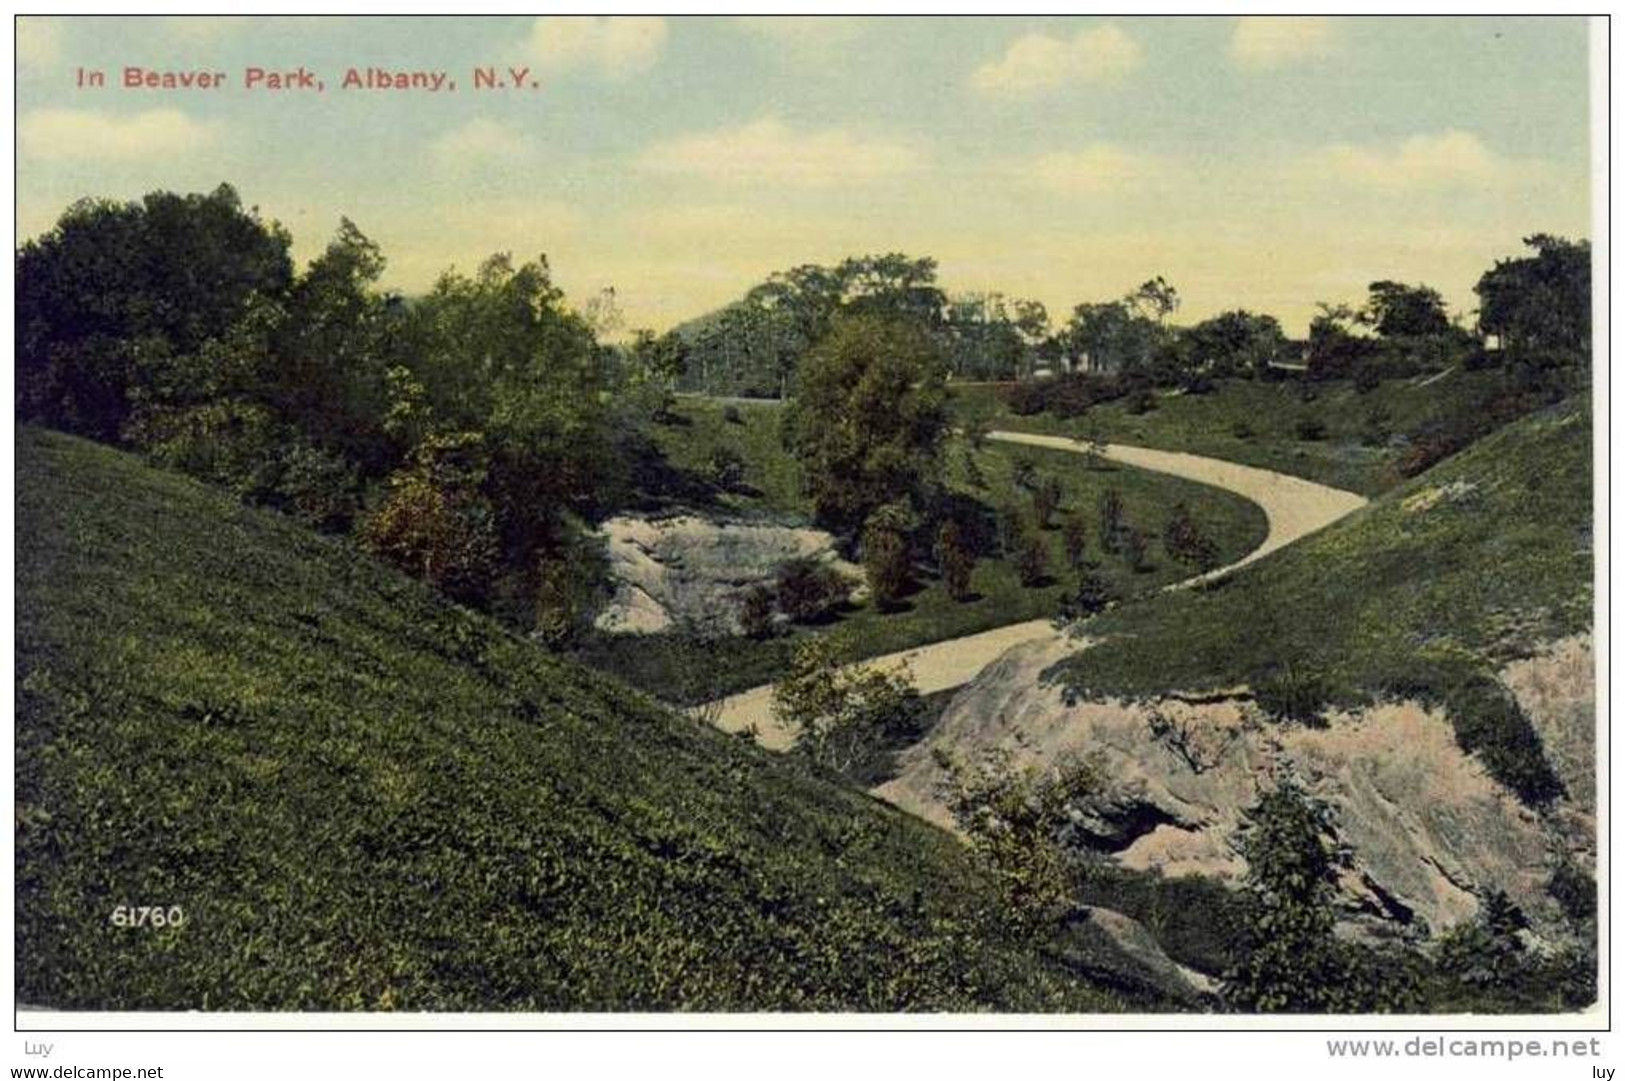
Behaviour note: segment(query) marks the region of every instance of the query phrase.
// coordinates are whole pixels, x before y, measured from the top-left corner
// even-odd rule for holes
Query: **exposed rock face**
[[[1264,722],[1241,691],[1186,700],[1066,702],[1060,687],[1043,683],[1042,672],[1061,657],[1064,646],[1039,641],[1012,649],[957,696],[927,741],[904,756],[902,773],[877,793],[940,824],[952,822],[936,791],[942,773],[933,751],[973,758],[982,748],[1007,747],[1018,765],[1097,755],[1111,788],[1084,816],[1083,833],[1122,866],[1174,875],[1203,874],[1235,884],[1246,868],[1233,843],[1246,809],[1288,769],[1336,810],[1341,840],[1353,850],[1354,868],[1343,880],[1339,906],[1347,932],[1416,935],[1441,931],[1477,913],[1476,889],[1503,889],[1539,929],[1555,926],[1562,916],[1546,890],[1557,839],[1552,828],[1457,747],[1449,719],[1412,703],[1389,703],[1352,715],[1335,715],[1324,731]],[[1553,731],[1589,733],[1579,662],[1559,650],[1546,670],[1564,690],[1528,675],[1523,684],[1542,704]]]
[[[605,539],[615,591],[610,603],[597,617],[596,626],[612,633],[657,633],[682,625],[713,633],[737,633],[739,600],[751,586],[772,582],[779,564],[794,557],[808,557],[833,564],[856,583],[862,572],[837,557],[832,535],[815,529],[739,522],[718,522],[692,515],[659,518],[619,517],[605,521],[599,533]]]
[[[1084,905],[1085,912],[1091,924],[1107,937],[1132,960],[1144,967],[1152,982],[1167,993],[1180,998],[1197,998],[1217,994],[1218,982],[1203,974],[1177,963],[1168,956],[1151,932],[1137,920],[1111,909]]]

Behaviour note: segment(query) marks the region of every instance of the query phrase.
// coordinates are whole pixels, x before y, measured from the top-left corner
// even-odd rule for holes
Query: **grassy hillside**
[[[644,697],[557,659],[340,546],[103,447],[25,428],[17,442],[17,995],[22,1002],[65,1008],[330,1010],[927,1009],[1101,1010],[1160,1003],[1130,964],[1084,926],[1055,941],[1016,941],[991,890],[950,836],[780,758],[661,710]],[[119,905],[180,907],[185,919],[160,929],[115,926]]]
[[[1512,750],[1491,750],[1507,733],[1473,732],[1471,726],[1516,728],[1521,719],[1487,678],[1493,669],[1544,641],[1589,627],[1592,616],[1592,485],[1589,399],[1580,397],[1513,423],[1392,491],[1348,519],[1209,588],[1160,596],[1095,617],[1087,629],[1102,642],[1066,664],[1064,675],[1075,687],[1092,694],[1140,694],[1251,684],[1289,668],[1321,685],[1311,697],[1349,701],[1385,691],[1441,701],[1453,714],[1465,746],[1476,741],[1498,774],[1518,765],[1493,756],[1539,753],[1516,735]]]
[[[1501,373],[1455,370],[1428,384],[1427,377],[1390,381],[1363,392],[1347,381],[1308,383],[1233,379],[1216,381],[1214,392],[1198,395],[1170,393],[1159,395],[1157,408],[1140,414],[1130,412],[1126,401],[1097,404],[1080,417],[1062,419],[1046,413],[1020,417],[1008,411],[999,385],[956,386],[955,407],[959,417],[981,417],[990,427],[1064,435],[1094,433],[1104,440],[1201,454],[1277,470],[1366,495],[1377,495],[1405,479],[1394,468],[1405,448],[1393,437],[1478,411],[1502,381]],[[1302,437],[1316,425],[1320,431],[1314,439]]]
[[[971,478],[963,442],[954,442],[946,455],[948,486],[978,507],[989,535],[999,506],[1030,511],[1031,499],[1014,481],[1015,464],[1025,458],[1040,476],[1054,476],[1062,486],[1061,512],[1081,512],[1090,532],[1089,553],[1115,597],[1155,591],[1194,572],[1162,551],[1161,532],[1175,504],[1185,502],[1215,543],[1221,562],[1236,560],[1262,542],[1268,526],[1259,507],[1231,493],[1170,476],[1114,465],[1091,469],[1079,454],[990,442],[974,456],[980,484]],[[1075,577],[1067,568],[1059,529],[1042,534],[1050,549],[1051,580],[1036,587],[1023,586],[1011,559],[1003,554],[980,560],[972,576],[973,601],[954,601],[934,574],[922,569],[918,591],[908,597],[903,611],[883,613],[867,603],[854,605],[832,625],[800,630],[796,634],[842,632],[854,657],[873,656],[1058,613],[1061,595],[1075,586]],[[684,422],[657,429],[657,439],[672,467],[700,476],[717,447],[730,448],[744,464],[744,486],[718,497],[718,508],[726,514],[803,522],[812,511],[801,491],[798,465],[778,438],[778,407],[742,404],[729,410],[713,402],[685,400],[677,407]],[[673,702],[700,701],[770,681],[785,671],[796,636],[694,643],[669,635],[600,637],[583,650],[583,659]],[[1151,536],[1148,567],[1137,571],[1099,547],[1097,504],[1107,488],[1122,495],[1127,520]]]

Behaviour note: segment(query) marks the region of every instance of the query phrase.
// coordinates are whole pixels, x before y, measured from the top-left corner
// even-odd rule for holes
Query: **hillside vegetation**
[[[1030,518],[1031,499],[1014,474],[1022,462],[1038,477],[1054,478],[1061,492],[1055,520],[1072,511],[1088,522],[1087,554],[1114,598],[1154,591],[1193,574],[1196,569],[1166,553],[1162,538],[1165,523],[1178,505],[1187,505],[1212,541],[1219,565],[1238,559],[1263,542],[1268,526],[1259,507],[1232,493],[1172,476],[1106,463],[1094,469],[1081,454],[989,442],[973,452],[963,440],[952,443],[945,465],[946,481],[982,550],[971,576],[971,598],[953,600],[935,569],[923,565],[901,611],[881,612],[869,601],[849,606],[823,623],[763,639],[695,639],[676,634],[593,637],[580,652],[583,659],[668,700],[686,703],[710,699],[773,680],[785,672],[795,642],[807,635],[839,630],[855,660],[1059,613],[1062,596],[1076,586],[1059,527],[1036,531],[1048,554],[1049,571],[1041,585],[1021,584],[1014,555],[997,539],[999,513]],[[759,405],[726,406],[689,399],[676,407],[680,423],[657,427],[655,440],[674,468],[701,477],[720,448],[741,463],[742,482],[716,498],[718,507],[731,516],[805,522],[812,511],[801,488],[798,465],[777,436],[780,407]],[[1122,496],[1125,518],[1149,535],[1146,563],[1137,570],[1101,547],[1098,502],[1108,489]]]
[[[1331,528],[1205,589],[1163,595],[1098,616],[1085,629],[1099,643],[1065,664],[1064,676],[1080,693],[1143,695],[1250,684],[1272,688],[1283,712],[1305,717],[1326,704],[1386,695],[1441,702],[1451,714],[1464,748],[1481,752],[1492,772],[1535,803],[1553,794],[1551,775],[1527,723],[1489,676],[1494,669],[1537,648],[1540,643],[1588,628],[1592,617],[1592,494],[1590,401],[1583,395],[1502,428]]]
[[[19,1001],[59,1008],[329,1010],[981,1009],[1090,1011],[1168,1006],[1085,924],[1059,938],[1014,936],[989,885],[952,837],[809,770],[660,709],[644,697],[556,658],[344,546],[193,482],[73,437],[24,428],[18,437],[17,990]],[[120,905],[180,908],[184,918],[161,928],[117,926]]]

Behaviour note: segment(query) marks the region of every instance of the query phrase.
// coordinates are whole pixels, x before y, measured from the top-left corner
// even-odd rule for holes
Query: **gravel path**
[[[1167,588],[1183,588],[1244,566],[1334,522],[1367,504],[1359,495],[1284,474],[1197,455],[1107,443],[1103,457],[1122,464],[1168,474],[1228,490],[1258,504],[1267,516],[1268,533],[1260,546],[1235,563],[1183,581]],[[922,646],[856,663],[886,667],[907,663],[918,691],[929,694],[963,685],[1010,647],[1037,639],[1055,637],[1060,633],[1049,619],[1036,619]],[[771,711],[771,686],[762,686],[725,698],[715,713],[718,726],[734,732],[755,726],[760,744],[772,749],[787,749],[792,735],[775,721]],[[997,431],[987,433],[992,440],[1085,454],[1088,445],[1063,436]]]

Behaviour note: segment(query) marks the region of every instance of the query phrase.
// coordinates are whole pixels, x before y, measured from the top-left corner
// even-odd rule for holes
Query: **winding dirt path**
[[[1236,562],[1166,587],[1175,590],[1220,576],[1259,559],[1350,514],[1368,501],[1356,494],[1268,470],[1190,454],[1108,443],[1102,456],[1128,466],[1164,473],[1231,491],[1257,504],[1266,515],[1269,530],[1260,546]],[[1060,633],[1049,619],[1039,618],[856,662],[861,665],[888,667],[906,663],[918,690],[926,695],[964,685],[1009,648],[1036,639],[1057,637]],[[772,686],[762,686],[724,698],[712,711],[718,726],[731,732],[756,727],[759,742],[770,749],[786,749],[793,735],[775,721],[771,709]],[[986,436],[991,440],[1084,454],[1089,446],[1069,437],[994,430]]]

